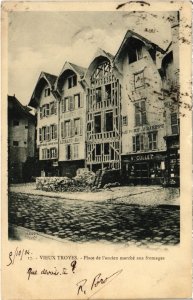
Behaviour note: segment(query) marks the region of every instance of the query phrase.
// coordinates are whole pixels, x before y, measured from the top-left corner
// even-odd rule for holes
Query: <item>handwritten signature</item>
[[[78,295],[82,294],[87,295],[88,291],[93,291],[93,293],[90,297],[97,293],[97,292],[103,288],[109,283],[116,277],[120,274],[121,274],[123,270],[121,269],[106,277],[101,274],[103,273],[98,273],[91,281],[89,284],[88,279],[83,279],[76,284],[77,286],[77,295]],[[97,290],[95,289],[98,288]]]

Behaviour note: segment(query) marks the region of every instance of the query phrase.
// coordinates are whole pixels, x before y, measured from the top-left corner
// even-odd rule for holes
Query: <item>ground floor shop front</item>
[[[165,181],[166,175],[170,173],[171,175],[171,170],[169,171],[170,166],[171,168],[170,159],[167,151],[162,152],[142,153],[138,153],[126,155],[122,155],[122,177],[125,184],[163,184]]]

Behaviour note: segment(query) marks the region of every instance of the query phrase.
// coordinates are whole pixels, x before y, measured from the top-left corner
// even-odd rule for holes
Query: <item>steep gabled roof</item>
[[[55,75],[44,72],[42,72],[45,76],[49,82],[52,87],[55,83],[57,78],[57,76]]]
[[[88,80],[89,75],[90,77],[93,70],[99,62],[104,60],[104,58],[107,58],[111,63],[113,60],[114,56],[111,54],[100,48],[98,48],[94,55],[93,59],[92,59],[90,64],[85,75],[85,79],[84,77],[85,81],[87,77]]]
[[[57,76],[46,72],[42,71],[38,79],[32,95],[29,104],[29,106],[34,107],[36,108],[38,104],[39,100],[38,98],[40,95],[40,91],[43,87],[45,83],[46,81],[49,86],[52,93],[52,90],[57,79]],[[44,84],[43,83],[44,81]]]
[[[8,110],[13,111],[15,115],[21,114],[26,116],[27,117],[34,119],[35,118],[30,112],[31,109],[27,106],[23,106],[20,102],[15,96],[16,95],[12,96],[8,95]]]
[[[77,65],[69,62],[69,63],[72,67],[81,77],[84,76],[85,73],[87,69],[83,67]]]
[[[60,94],[62,86],[65,76],[69,76],[69,70],[75,73],[76,73],[80,80],[84,77],[85,74],[87,69],[83,67],[67,61],[66,60],[65,64],[64,64],[59,76],[58,77],[55,83],[55,90],[57,90]]]
[[[153,47],[151,48],[155,48],[155,49],[163,54],[165,53],[165,50],[164,50],[160,47],[154,43],[140,35],[140,34],[133,32],[135,31],[130,30],[129,29],[126,33],[124,38],[114,58],[114,60],[115,62],[118,58],[122,50],[127,42],[129,38],[134,37],[142,41],[143,42],[145,43],[143,44],[147,44],[149,45]]]

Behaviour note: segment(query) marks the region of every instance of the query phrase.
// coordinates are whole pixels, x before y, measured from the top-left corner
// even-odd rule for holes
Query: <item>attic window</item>
[[[77,76],[75,75],[68,77],[68,89],[69,89],[77,85]]]
[[[46,88],[44,92],[45,97],[49,96],[50,94],[50,88]]]
[[[141,46],[137,46],[137,47],[130,48],[128,53],[128,57],[129,63],[130,64],[134,62],[143,58],[142,48]]]

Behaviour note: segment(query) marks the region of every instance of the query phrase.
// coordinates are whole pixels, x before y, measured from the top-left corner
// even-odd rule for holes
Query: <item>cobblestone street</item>
[[[129,204],[124,196],[124,201],[103,201],[99,202],[93,201],[87,201],[58,199],[33,195],[29,195],[14,193],[10,193],[9,198],[9,223],[20,226],[73,242],[100,241],[114,243],[134,244],[138,246],[145,245],[153,245],[158,246],[163,245],[173,245],[179,243],[180,239],[180,210],[178,205],[161,205],[153,206],[130,204],[137,196],[136,195],[129,197]],[[145,196],[139,195],[148,199],[152,194],[146,193]]]

